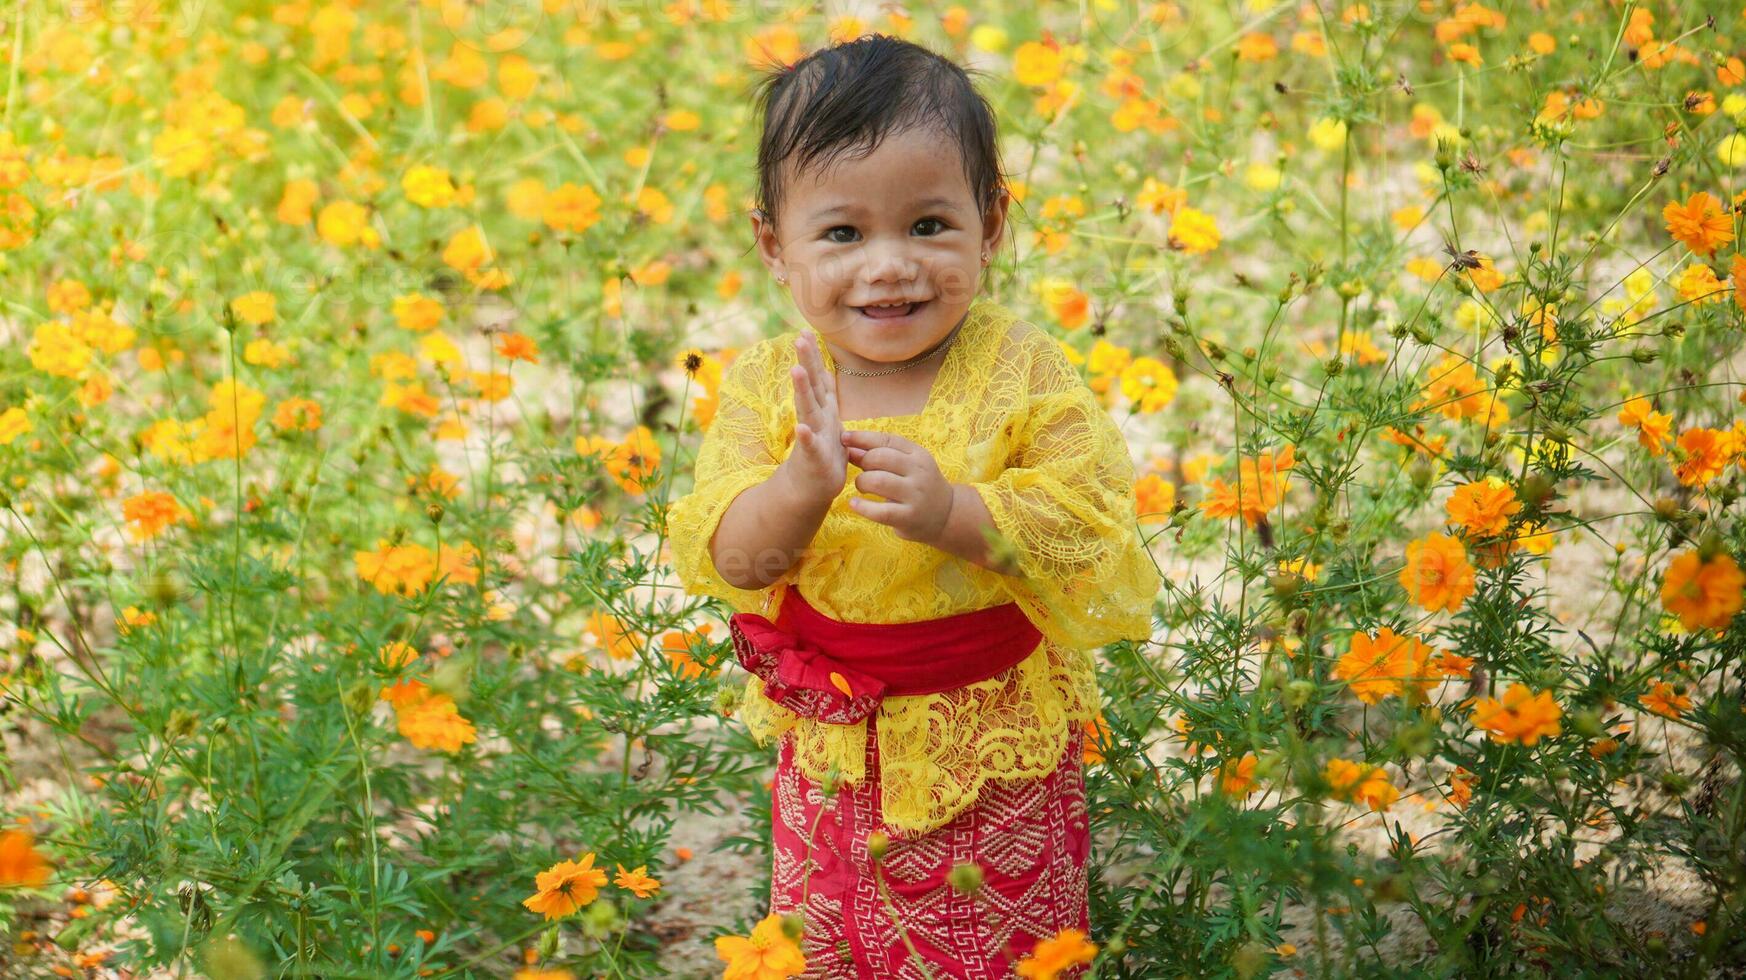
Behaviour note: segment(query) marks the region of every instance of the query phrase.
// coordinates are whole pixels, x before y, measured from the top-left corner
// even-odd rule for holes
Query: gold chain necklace
[[[836,373],[856,377],[876,377],[894,373],[908,369],[926,361],[950,346],[968,319],[968,312],[953,329],[953,330],[930,350],[896,367],[880,371],[866,372],[850,370],[837,365],[835,369]]]

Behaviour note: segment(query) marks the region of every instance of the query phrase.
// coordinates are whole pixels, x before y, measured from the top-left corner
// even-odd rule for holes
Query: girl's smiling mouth
[[[854,307],[861,315],[869,319],[883,322],[907,320],[913,317],[923,309],[928,301],[925,300],[904,305],[890,305]]]

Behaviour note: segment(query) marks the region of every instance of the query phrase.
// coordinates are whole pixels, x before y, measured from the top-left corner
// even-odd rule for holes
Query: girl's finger
[[[865,471],[855,478],[854,485],[859,492],[875,494],[888,500],[899,500],[904,489],[904,482],[897,475],[884,471]]]
[[[901,513],[901,505],[893,502],[878,502],[856,497],[849,497],[849,505],[854,512],[878,523],[890,525],[896,521]]]
[[[790,372],[793,383],[796,414],[799,419],[811,421],[813,417],[812,404],[812,391],[810,383],[805,379],[806,369],[800,365],[795,365]]]
[[[908,454],[920,448],[917,444],[899,435],[871,430],[850,430],[845,444],[852,444],[867,450],[882,448],[888,449],[895,453]]]
[[[827,377],[829,373],[825,368],[821,355],[816,345],[809,338],[808,348],[809,371],[813,385],[815,402],[821,406],[825,405]]]
[[[899,475],[908,475],[911,470],[911,457],[889,446],[881,446],[870,449],[860,450],[861,455],[856,465],[865,470],[873,470],[884,471]]]

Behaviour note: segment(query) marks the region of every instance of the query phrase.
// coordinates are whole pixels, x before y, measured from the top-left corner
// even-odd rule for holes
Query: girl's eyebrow
[[[935,196],[918,201],[911,206],[916,210],[924,210],[928,209],[955,212],[959,209],[957,204],[949,198]],[[818,220],[839,213],[852,214],[860,210],[857,206],[850,204],[840,204],[816,211],[812,214],[812,220]]]

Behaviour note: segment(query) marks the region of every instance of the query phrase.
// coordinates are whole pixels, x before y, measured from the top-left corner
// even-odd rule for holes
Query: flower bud
[[[797,943],[804,937],[804,924],[802,918],[797,913],[784,913],[779,921],[784,935],[791,941]]]
[[[712,709],[724,718],[731,718],[741,702],[742,693],[740,689],[724,686],[717,689],[712,704]]]
[[[1537,471],[1528,475],[1521,483],[1519,495],[1524,502],[1537,506],[1543,503],[1552,493],[1555,488],[1553,481],[1543,473]]]
[[[947,879],[948,883],[957,893],[968,896],[974,894],[984,883],[984,874],[982,868],[974,863],[961,863],[954,866],[948,874]]]
[[[556,956],[559,950],[560,942],[560,935],[558,926],[554,924],[547,929],[542,935],[538,947],[539,956],[543,959],[550,959]]]
[[[377,695],[372,685],[367,681],[360,680],[345,690],[343,697],[343,704],[353,715],[361,715],[367,713],[375,702]]]
[[[1286,702],[1292,706],[1299,708],[1306,706],[1315,694],[1316,686],[1314,682],[1306,679],[1297,679],[1288,683],[1286,687]]]
[[[440,503],[432,503],[427,506],[426,511],[427,517],[433,525],[440,525],[445,515],[445,509]]]
[[[875,863],[881,862],[885,856],[889,842],[888,836],[881,832],[876,831],[868,835],[866,842],[870,860]]]
[[[1669,496],[1664,495],[1657,498],[1654,503],[1654,512],[1657,518],[1668,523],[1673,523],[1678,521],[1682,515],[1682,511],[1677,500]]]
[[[1269,583],[1276,600],[1285,605],[1289,605],[1293,602],[1303,583],[1303,579],[1299,575],[1288,572],[1281,572],[1270,576]]]
[[[1437,467],[1434,461],[1421,455],[1416,454],[1408,467],[1408,474],[1414,486],[1421,491],[1429,489],[1436,479]]]

